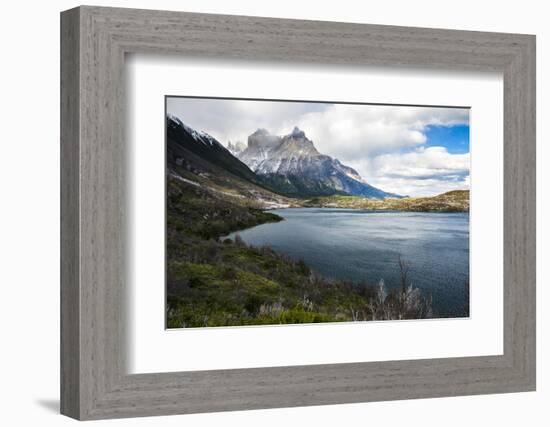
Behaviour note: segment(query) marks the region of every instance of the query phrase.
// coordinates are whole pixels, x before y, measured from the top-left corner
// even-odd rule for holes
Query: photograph
[[[166,95],[166,328],[266,325],[470,317],[469,285],[470,111],[468,107],[368,104],[278,100],[210,98]]]

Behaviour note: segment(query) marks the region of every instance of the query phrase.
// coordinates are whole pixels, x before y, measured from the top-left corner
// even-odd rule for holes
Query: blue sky
[[[427,138],[426,146],[441,146],[446,148],[449,153],[454,154],[461,154],[468,153],[470,150],[469,134],[470,130],[469,125],[464,125],[449,126],[429,125],[426,129],[425,134]]]
[[[455,189],[469,189],[470,173],[469,108],[457,108],[359,104],[312,103],[280,101],[244,100],[168,97],[167,102],[167,112],[175,115],[188,125],[198,130],[207,132],[226,145],[229,141],[247,143],[247,137],[259,128],[264,128],[276,135],[284,135],[289,133],[297,125],[314,144],[320,153],[329,155],[356,169],[366,182],[388,192],[412,196],[431,196]]]

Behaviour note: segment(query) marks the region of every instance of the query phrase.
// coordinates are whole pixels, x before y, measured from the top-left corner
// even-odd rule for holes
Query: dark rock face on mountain
[[[167,162],[169,166],[172,164],[180,166],[184,163],[188,163],[187,167],[191,168],[198,165],[202,161],[206,161],[223,169],[238,177],[254,183],[259,184],[261,180],[247,165],[231,154],[232,153],[213,137],[204,132],[197,131],[187,126],[178,117],[167,115]]]
[[[289,196],[300,197],[322,196],[336,194],[348,194],[372,198],[381,199],[400,196],[385,192],[366,183],[354,169],[344,165],[336,159],[318,152],[311,140],[307,138],[303,131],[295,127],[290,134],[283,136],[272,135],[266,129],[259,129],[248,137],[248,145],[246,149],[234,151],[236,156],[258,175],[262,176],[267,184],[281,193]]]

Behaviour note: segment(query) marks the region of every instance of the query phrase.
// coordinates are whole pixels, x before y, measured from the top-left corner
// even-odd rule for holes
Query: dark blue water
[[[383,279],[388,287],[399,287],[398,255],[410,263],[409,277],[414,287],[420,288],[424,295],[432,295],[435,314],[443,316],[468,316],[469,256],[469,213],[434,213],[378,212],[343,209],[311,208],[294,208],[271,211],[283,217],[285,221],[260,225],[249,229],[233,233],[229,237],[239,234],[247,244],[256,246],[269,245],[278,252],[287,254],[296,259],[303,259],[310,267],[329,278],[351,280],[357,283],[365,282],[374,284]]]

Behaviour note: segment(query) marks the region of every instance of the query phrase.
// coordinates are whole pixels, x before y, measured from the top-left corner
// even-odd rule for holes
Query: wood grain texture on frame
[[[78,420],[299,406],[535,390],[535,36],[508,34],[220,15],[92,7],[83,6],[61,14],[61,412]],[[504,355],[493,356],[282,367],[128,375],[125,368],[126,333],[125,306],[127,271],[126,181],[124,113],[125,103],[124,60],[126,53],[174,54],[192,57],[274,61],[291,61],[296,64],[328,64],[348,66],[376,65],[503,72],[504,85]]]

